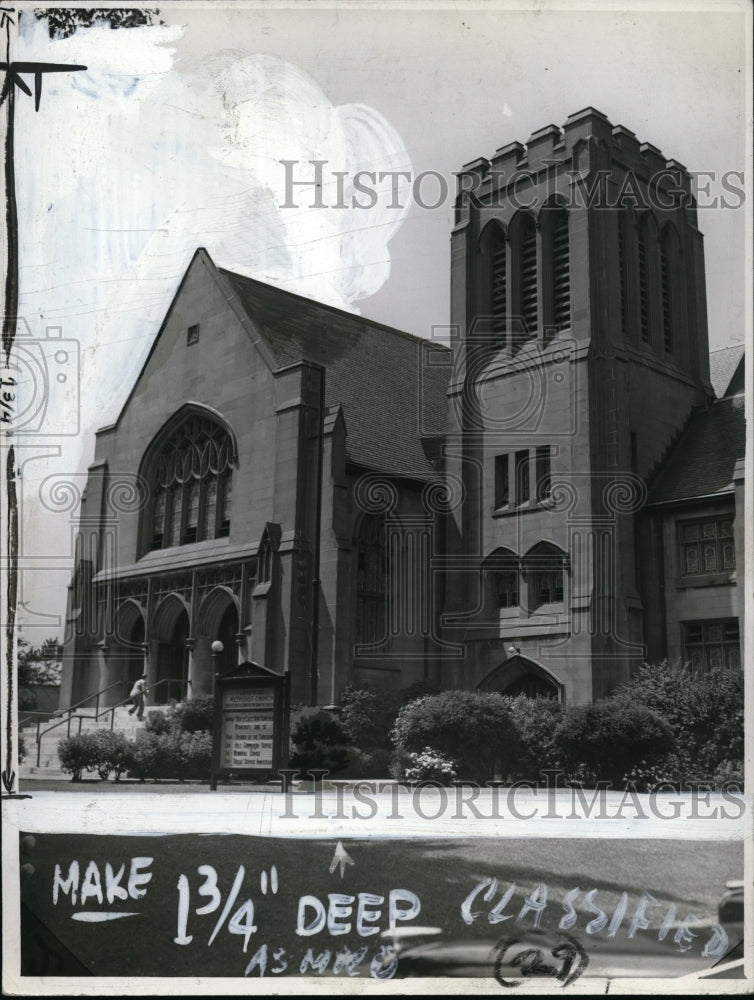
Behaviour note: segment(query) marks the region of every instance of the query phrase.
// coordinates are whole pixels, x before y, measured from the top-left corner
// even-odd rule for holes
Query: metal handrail
[[[112,688],[123,684],[123,680],[114,683],[83,700],[65,710],[69,713],[67,717],[40,732],[40,722],[37,723],[37,732],[36,741],[37,747],[36,766],[40,766],[41,752],[41,740],[43,736],[62,725],[68,724],[67,736],[70,736],[70,724],[73,710],[92,698],[96,698],[94,715],[78,716],[78,734],[80,734],[83,718],[93,719],[97,721],[102,717],[106,716],[108,712],[112,713],[110,721],[110,729],[114,730],[114,719],[115,709],[124,705],[131,701],[129,697],[99,712],[99,696]],[[184,678],[162,678],[152,685],[153,690],[164,684],[179,684],[187,690],[192,681]]]
[[[110,727],[111,731],[114,727],[114,715],[115,711],[118,707],[122,707],[131,701],[130,696],[98,713],[92,717],[97,721],[111,712]],[[152,685],[153,690],[164,684],[178,684],[187,689],[191,682],[190,680],[182,678],[162,678]]]
[[[96,718],[99,707],[99,702],[100,696],[113,688],[123,685],[124,681],[121,679],[77,702],[65,709],[61,710],[61,713],[67,713],[65,717],[40,732],[38,721],[37,726],[37,731],[36,740],[38,748],[38,758],[41,738],[47,733],[60,726],[67,724],[68,728],[67,735],[70,736],[70,724],[72,716],[76,709],[83,706],[93,698],[95,699],[95,715],[90,717]],[[79,717],[79,734],[81,730],[81,719],[84,717]]]

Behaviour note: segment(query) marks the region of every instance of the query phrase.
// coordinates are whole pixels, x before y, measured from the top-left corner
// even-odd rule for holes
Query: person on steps
[[[145,672],[135,683],[130,693],[130,698],[132,706],[129,710],[129,715],[133,715],[136,711],[139,722],[143,721],[143,717],[145,705],[145,699],[147,691],[146,684],[146,676]]]

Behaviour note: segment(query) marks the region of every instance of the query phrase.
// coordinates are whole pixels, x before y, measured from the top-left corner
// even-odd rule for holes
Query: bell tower
[[[521,662],[528,663],[570,702],[588,702],[603,696],[628,677],[630,665],[643,657],[643,616],[635,557],[634,519],[645,498],[645,479],[664,455],[692,409],[710,396],[703,248],[689,174],[683,166],[591,107],[571,115],[561,128],[552,125],[464,166],[459,176],[451,250],[451,313],[454,365],[450,389],[446,468],[464,482],[465,502],[455,516],[451,576],[444,620],[468,654],[455,679],[458,684],[505,690],[521,682]]]

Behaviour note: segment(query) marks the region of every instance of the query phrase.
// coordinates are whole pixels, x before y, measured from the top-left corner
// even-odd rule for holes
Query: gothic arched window
[[[487,557],[482,565],[486,591],[486,606],[495,609],[514,609],[520,606],[520,572],[519,559],[513,551],[505,548],[499,547]]]
[[[145,550],[152,550],[228,536],[230,527],[230,507],[232,470],[236,463],[233,441],[227,430],[214,420],[198,415],[191,415],[176,426],[173,431],[156,445],[146,464],[146,474],[150,498],[146,508]]]
[[[565,589],[565,571],[566,555],[562,550],[548,542],[541,542],[531,548],[524,557],[523,566],[526,579],[527,605],[530,614],[540,608],[563,604]]]

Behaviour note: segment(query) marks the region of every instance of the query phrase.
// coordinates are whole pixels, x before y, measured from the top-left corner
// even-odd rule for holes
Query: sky
[[[747,277],[745,207],[725,190],[722,178],[741,189],[751,127],[749,37],[745,3],[671,3],[633,4],[626,10],[603,3],[389,5],[161,4],[161,26],[114,30],[100,24],[53,42],[29,5],[22,4],[14,58],[87,65],[87,71],[46,77],[39,113],[22,93],[16,102],[21,324],[25,369],[31,377],[43,354],[48,373],[47,394],[27,398],[27,433],[22,444],[21,620],[31,641],[61,633],[79,494],[93,455],[95,429],[116,419],[194,250],[201,244],[220,265],[425,337],[449,321],[449,247],[455,172],[467,163],[591,105],[694,172],[709,174],[700,193],[699,225],[705,237],[710,348],[744,342]],[[350,188],[359,169],[386,172],[373,207],[337,207],[369,199]],[[312,160],[322,160],[322,207],[312,207],[312,190],[285,182],[313,177]],[[411,175],[392,188],[395,171]]]

